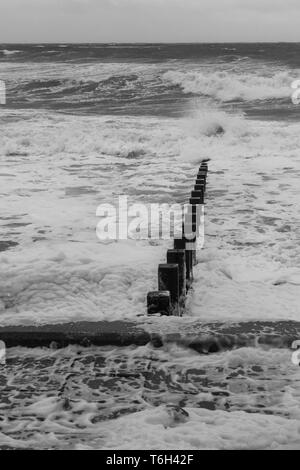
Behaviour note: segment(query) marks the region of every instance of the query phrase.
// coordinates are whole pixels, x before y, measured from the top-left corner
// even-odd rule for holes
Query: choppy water
[[[299,77],[300,62],[299,58],[300,44],[268,44],[150,45],[74,45],[62,44],[60,45],[26,45],[0,46],[1,70],[2,79],[6,80],[8,89],[9,107],[63,110],[110,115],[160,115],[167,116],[186,115],[196,98],[205,101],[209,98],[218,105],[243,109],[247,114],[265,117],[281,117],[284,111],[285,117],[295,118],[299,117],[299,110],[291,104],[291,82]]]
[[[90,349],[68,348],[62,351],[12,349],[9,353],[6,368],[0,371],[1,391],[1,423],[0,440],[2,448],[25,448],[52,449],[82,448],[131,449],[204,449],[208,448],[231,449],[258,449],[299,448],[299,418],[300,378],[298,369],[291,364],[289,350],[262,350],[247,348],[215,355],[203,356],[185,349],[170,345],[162,350],[151,347],[111,348],[98,348]]]
[[[0,201],[0,324],[39,323],[87,319],[94,320],[124,318],[145,320],[145,294],[156,287],[156,270],[171,242],[126,241],[102,245],[96,237],[96,209],[99,203],[116,201],[119,194],[127,194],[133,202],[186,202],[201,158],[210,158],[205,227],[205,245],[199,257],[194,286],[187,303],[187,315],[206,321],[299,320],[300,249],[299,202],[299,150],[300,146],[299,107],[291,102],[291,83],[300,77],[299,44],[154,45],[41,45],[0,45],[0,77],[7,85],[7,105],[0,105]],[[224,437],[245,420],[245,435],[251,434],[253,445],[260,440],[258,429],[268,426],[271,438],[264,446],[299,445],[299,417],[284,400],[279,418],[261,416],[258,405],[264,405],[264,398],[246,387],[241,396],[245,402],[227,410],[210,397],[183,402],[188,388],[204,393],[193,375],[184,382],[180,371],[181,392],[176,404],[187,408],[198,434],[208,430],[212,419],[214,441],[185,440],[181,446],[226,447]],[[173,427],[156,420],[157,413],[164,412],[168,400],[157,399],[162,390],[155,388],[150,401],[132,409],[126,390],[131,390],[130,380],[125,380],[120,389],[124,396],[124,415],[119,423],[107,403],[99,410],[86,390],[82,393],[83,433],[101,432],[86,421],[90,406],[96,416],[102,413],[108,433],[114,434],[114,426],[127,426],[134,445],[133,427],[148,429],[148,442],[157,447],[156,434],[158,427],[164,434],[164,445],[177,446],[178,436]],[[37,409],[27,421],[25,404],[19,402],[15,427],[21,426],[20,435],[6,420],[1,432],[22,441],[32,424],[34,428],[32,446],[38,442]],[[49,431],[55,448],[59,434],[67,435],[66,426],[74,431],[71,412],[62,428],[55,410],[62,406],[47,384],[44,389],[50,406],[40,405],[51,415]],[[274,388],[279,373],[283,396],[295,396],[298,385],[290,383],[292,375],[282,378],[280,369],[290,353],[273,351],[271,371]],[[242,369],[254,353],[260,355],[264,375],[268,366],[268,353],[248,350],[241,354]],[[157,350],[158,360],[171,366],[172,357]],[[198,369],[208,366],[208,358],[196,357]],[[275,431],[282,425],[286,434],[278,444]],[[215,410],[203,410],[199,402],[213,402]],[[106,435],[92,446],[109,446]],[[20,445],[15,441],[2,438],[7,445]],[[217,126],[223,126],[224,134],[216,134]],[[86,443],[85,438],[74,438],[77,444]],[[211,381],[214,373],[209,369],[207,376]],[[45,430],[41,424],[42,448]],[[225,361],[225,355],[211,361]],[[252,394],[257,401],[253,409]],[[42,401],[44,395],[37,389]]]

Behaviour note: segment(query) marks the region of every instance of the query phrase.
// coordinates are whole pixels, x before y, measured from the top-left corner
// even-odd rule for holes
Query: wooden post
[[[185,249],[179,249],[175,250],[168,250],[167,253],[167,263],[170,264],[178,264],[179,272],[179,297],[184,296],[185,298],[186,288],[186,270],[185,253]]]
[[[185,215],[183,232],[190,233],[192,232],[197,235],[198,235],[198,231],[201,221],[202,207],[201,209],[202,204],[195,204],[191,205],[188,205],[187,212]]]
[[[201,204],[201,200],[200,197],[191,197],[189,201],[189,204],[192,205],[197,205]]]
[[[171,307],[170,292],[168,291],[152,291],[154,292],[149,292],[147,296],[147,309],[148,315],[156,314],[159,313],[162,315],[171,315]]]
[[[206,177],[201,174],[198,173],[196,177],[196,180],[201,180],[205,186],[206,184]]]
[[[187,207],[187,211],[184,216],[184,224],[187,224],[196,223],[197,207],[197,205],[196,204],[192,205],[190,203]]]
[[[167,263],[158,265],[158,291],[148,293],[147,300],[148,315],[159,313],[163,315],[180,315],[184,307],[186,292],[190,287],[193,277],[193,265],[196,261],[197,237],[199,233],[199,226],[201,222],[201,210],[200,206],[204,203],[204,197],[206,185],[206,179],[208,171],[208,165],[204,160],[199,167],[194,188],[191,192],[188,208],[184,215],[182,236],[178,239],[174,239],[174,249],[168,250],[167,255]]]
[[[202,175],[197,174],[196,180],[201,180],[205,185],[206,181],[206,177]]]
[[[171,310],[173,315],[179,315],[179,310],[178,306],[179,300],[179,269],[178,264],[160,264],[158,268],[158,291],[170,291],[171,306]]]
[[[194,213],[190,213],[186,214],[185,218],[184,229],[183,228],[184,232],[185,239],[189,242],[196,236],[198,227],[197,222],[197,214],[195,211]],[[195,207],[194,205],[193,208]]]
[[[185,249],[185,239],[183,238],[179,239],[174,239],[174,250],[180,250]]]
[[[197,215],[197,205],[192,205],[188,207],[192,211],[192,215],[186,214],[184,226],[184,235],[186,239],[186,248],[190,253],[190,261],[191,265],[196,265],[196,249],[195,251],[196,244],[196,240],[198,228]]]
[[[196,264],[196,230],[194,230],[195,227],[191,225],[186,224],[185,227],[185,236],[187,239],[186,245],[186,249],[190,252],[190,262],[192,266]]]
[[[193,254],[192,250],[189,249],[189,241],[187,241],[187,249],[185,250],[186,256],[186,280],[187,278],[186,286],[187,292],[190,288],[192,283],[193,277]]]
[[[201,199],[203,194],[203,191],[201,190],[192,190],[191,193],[191,198]]]
[[[197,198],[191,197],[193,198],[190,198],[189,202],[192,207],[192,211],[196,211],[196,220],[195,224],[193,219],[191,224],[185,224],[185,232],[186,236],[189,240],[189,244],[192,254],[192,259],[193,265],[195,265],[197,260],[196,259],[196,240],[198,228],[200,220],[200,218],[198,222],[197,214],[197,210],[199,210],[200,209],[196,207],[203,203],[203,199]],[[195,235],[191,237],[192,232]]]
[[[197,174],[196,180],[202,181],[204,185],[205,183],[206,185],[206,177],[202,175]]]
[[[205,190],[205,186],[202,184],[195,184],[194,187],[194,191],[201,191],[202,193],[201,204],[204,204]]]
[[[183,238],[181,239],[174,239],[174,250],[185,250],[185,255],[186,275],[186,291],[188,291],[190,287],[192,281],[193,275],[193,270],[192,265],[193,267],[192,260],[191,251],[188,249],[186,249],[186,244],[188,241],[184,236],[184,229],[183,231]]]
[[[199,199],[200,199],[202,205],[204,201],[204,191],[202,188],[201,190],[197,190],[191,191],[191,196],[194,200],[194,198]],[[197,186],[199,186],[198,184]]]
[[[202,179],[198,179],[198,177],[195,182],[195,186],[202,186],[203,188],[203,192],[205,192],[206,188],[206,181]]]

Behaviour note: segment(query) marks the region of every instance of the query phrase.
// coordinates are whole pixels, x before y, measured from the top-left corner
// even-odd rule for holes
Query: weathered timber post
[[[190,205],[194,206],[195,205],[199,205],[201,204],[201,200],[200,197],[191,197],[189,201]]]
[[[186,250],[183,249],[179,250],[168,250],[167,253],[167,263],[170,264],[178,264],[179,276],[179,304],[180,310],[182,310],[184,305],[186,293],[186,268],[185,255],[185,251]]]
[[[204,174],[206,177],[208,172],[208,167],[202,166],[201,165],[198,171],[198,174]]]
[[[204,192],[206,188],[206,177],[204,177],[201,175],[197,175],[195,184],[198,185],[202,185],[204,188]]]
[[[185,251],[185,239],[183,238],[179,239],[174,239],[174,250],[182,250],[184,249]]]
[[[191,236],[191,232],[195,235],[190,239],[190,243],[194,243],[195,246],[196,244],[196,240],[200,219],[198,220],[197,214],[199,214],[199,205],[203,204],[203,198],[197,197],[191,197],[189,201],[189,202],[192,207],[192,213],[194,213],[196,217],[192,219],[192,223],[191,226],[188,226],[184,228],[190,231],[186,232],[189,239],[189,233]],[[196,245],[192,251],[193,261],[194,266],[196,263]]]
[[[185,248],[188,241],[184,236],[184,230],[183,232],[183,238],[181,239],[174,239],[174,250],[185,250],[185,255],[186,275],[186,291],[188,291],[190,287],[192,281],[193,275],[193,270],[192,265],[193,267],[192,259],[192,255],[191,250]]]
[[[201,221],[200,206],[204,204],[204,199],[206,187],[206,181],[208,170],[207,161],[203,161],[200,166],[197,175],[194,188],[191,193],[187,212],[184,214],[182,238],[178,239],[174,239],[174,249],[167,252],[167,264],[159,264],[158,273],[158,291],[153,292],[149,292],[147,298],[148,314],[160,313],[167,315],[181,315],[184,307],[186,292],[190,288],[193,277],[193,264],[196,264],[197,235]]]
[[[189,205],[188,208],[186,215],[185,213],[184,224],[184,231],[187,226],[192,232],[196,233],[197,229],[197,224],[198,226],[197,219],[197,206],[195,205]]]
[[[200,199],[202,205],[204,202],[204,191],[202,190],[193,190],[195,191],[191,191],[191,197],[193,198]],[[197,186],[199,186],[198,184]]]
[[[158,268],[158,291],[170,291],[171,309],[172,314],[178,316],[179,314],[179,305],[178,307],[179,299],[179,269],[178,264],[160,264]]]
[[[190,260],[192,266],[196,264],[196,230],[194,230],[194,226],[190,224],[185,224],[185,238],[187,239],[186,246],[187,252],[188,250],[190,254],[191,262]]]
[[[205,187],[206,183],[206,177],[202,175],[197,175],[196,180],[197,181],[199,182],[195,184],[203,184]]]
[[[203,188],[206,188],[206,176],[205,176],[198,174],[196,178],[197,179],[195,180],[200,182],[197,184],[201,184],[205,187]]]
[[[172,314],[171,309],[170,291],[154,291],[153,292],[149,292],[147,296],[147,309],[148,315],[159,313],[162,315],[166,315],[168,316]]]

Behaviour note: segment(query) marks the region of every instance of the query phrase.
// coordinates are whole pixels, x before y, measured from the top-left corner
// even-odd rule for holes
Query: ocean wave
[[[183,72],[181,71],[169,71],[164,74],[164,79],[173,85],[180,86],[185,93],[208,96],[222,102],[263,100],[288,98],[291,94],[291,83],[296,79],[287,72],[278,72],[271,76],[264,76],[247,73],[240,74],[223,71],[206,72],[200,71]]]
[[[64,82],[61,80],[49,79],[51,80],[34,80],[24,84],[23,86],[23,90],[35,90],[51,88],[59,86]]]
[[[4,49],[1,51],[5,56],[17,54],[21,52],[20,50],[8,50]]]
[[[3,179],[4,217],[15,217],[9,226],[7,220],[2,223],[6,239],[20,243],[0,256],[0,324],[86,319],[134,318],[145,313],[145,294],[155,287],[157,266],[167,250],[161,245],[145,246],[141,240],[136,243],[115,243],[108,246],[95,245],[96,207],[102,202],[115,203],[118,194],[127,194],[134,202],[169,202],[186,201],[194,181],[196,169],[202,159],[211,158],[208,186],[209,213],[205,222],[206,249],[195,272],[194,293],[188,312],[204,321],[228,319],[239,321],[244,319],[293,320],[299,319],[299,248],[297,200],[298,157],[300,141],[299,124],[256,122],[215,110],[211,112],[196,112],[192,118],[180,119],[77,116],[37,112],[29,119],[29,112],[24,110],[24,118],[3,126],[0,154],[9,175]],[[54,188],[47,200],[46,210],[44,199],[47,188]],[[217,126],[222,126],[224,133],[216,133]],[[32,180],[32,173],[38,175],[38,183]]]
[[[132,87],[134,82],[138,81],[138,76],[134,74],[130,75],[110,76],[102,80],[83,79],[79,80],[66,78],[38,79],[27,81],[20,86],[18,84],[18,92],[37,92],[39,93],[43,91],[47,92],[52,91],[63,96],[68,96],[71,94],[77,95],[81,93],[92,92],[103,90],[117,89],[118,90],[124,89]]]

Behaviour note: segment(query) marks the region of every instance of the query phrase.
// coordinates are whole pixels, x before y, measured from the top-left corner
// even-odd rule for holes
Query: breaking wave
[[[60,87],[60,91],[67,94],[71,92],[90,91],[94,91],[98,88],[103,87],[118,87],[116,88],[125,87],[139,78],[135,75],[122,75],[120,76],[112,76],[103,80],[84,80],[56,79],[34,80],[26,82],[22,87],[24,91],[46,90],[46,89],[50,90],[54,88]]]
[[[164,74],[164,79],[173,85],[180,86],[185,93],[189,93],[211,97],[221,102],[265,100],[274,99],[283,99],[291,96],[291,84],[296,78],[287,72],[278,72],[271,76],[260,76],[252,74],[234,74],[227,71],[216,71],[208,73],[201,71],[181,72],[183,71],[169,71]]]
[[[8,50],[4,49],[0,52],[4,53],[2,54],[6,56],[17,54],[21,52],[22,51],[16,50]]]

